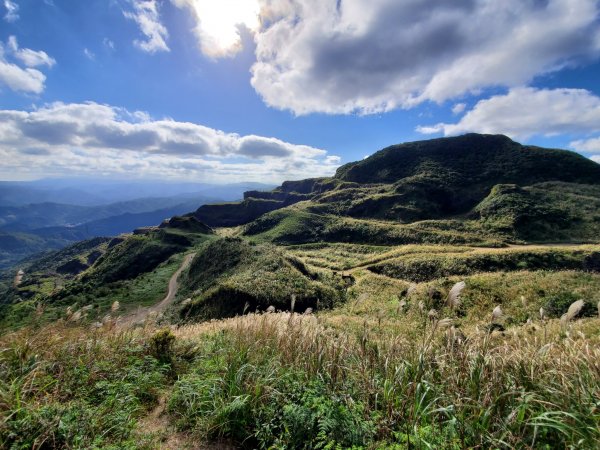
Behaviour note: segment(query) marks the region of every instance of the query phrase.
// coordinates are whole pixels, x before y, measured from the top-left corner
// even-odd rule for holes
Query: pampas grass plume
[[[503,316],[503,312],[500,306],[501,305],[499,305],[495,307],[492,312],[492,322],[496,320],[498,320]]]
[[[449,307],[454,309],[460,306],[460,296],[463,290],[466,286],[466,284],[463,280],[454,284],[454,285],[449,292],[447,299],[447,304]]]
[[[570,305],[566,314],[566,321],[570,321],[574,319],[581,311],[585,303],[583,300],[578,300]]]

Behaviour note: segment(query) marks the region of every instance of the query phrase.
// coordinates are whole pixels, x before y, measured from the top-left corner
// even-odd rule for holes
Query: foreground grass
[[[40,329],[27,329],[2,338],[0,362],[0,445],[4,448],[160,448],[169,435],[180,432],[191,447],[199,442],[222,441],[249,448],[594,448],[600,438],[600,353],[597,318],[583,319],[564,326],[557,320],[509,328],[503,333],[488,334],[483,328],[465,330],[465,336],[425,317],[415,323],[420,339],[408,338],[399,325],[396,336],[376,326],[344,330],[330,324],[330,318],[283,313],[246,316],[182,327],[171,332],[147,328],[125,333],[107,329],[92,331],[59,323]],[[165,429],[149,434],[143,420],[164,396]]]

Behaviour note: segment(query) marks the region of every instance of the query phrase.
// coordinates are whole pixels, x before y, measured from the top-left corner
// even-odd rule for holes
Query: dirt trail
[[[157,316],[165,310],[174,302],[178,287],[178,278],[183,271],[188,267],[196,253],[192,253],[185,256],[183,261],[180,267],[172,276],[169,281],[167,294],[163,300],[149,307],[140,307],[134,312],[121,318],[119,322],[120,326],[125,327],[144,322],[149,316],[153,315]]]
[[[592,243],[549,243],[543,243],[539,244],[510,244],[506,247],[491,248],[483,247],[475,248],[475,252],[499,252],[506,251],[511,249],[524,250],[531,250],[551,248],[578,248],[593,245],[597,245]]]

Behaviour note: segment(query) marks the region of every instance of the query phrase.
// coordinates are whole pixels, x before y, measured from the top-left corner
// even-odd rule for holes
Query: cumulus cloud
[[[600,152],[600,137],[596,137],[594,138],[577,140],[570,143],[571,148],[581,152]],[[599,155],[594,155],[597,157]],[[600,125],[597,127],[600,128]]]
[[[154,53],[161,51],[170,51],[166,41],[168,37],[168,32],[165,26],[161,23],[156,0],[131,0],[133,9],[133,12],[124,10],[123,14],[127,18],[135,21],[146,38],[145,40],[135,40],[133,44],[145,52]]]
[[[598,155],[593,155],[589,158],[594,161],[595,161],[595,162],[600,164],[600,154]]]
[[[260,25],[259,17],[260,9],[259,0],[171,0],[177,7],[188,9],[196,23],[194,30],[201,49],[204,54],[212,58],[233,56],[241,50],[242,46],[240,30],[242,26],[251,31],[257,31]]]
[[[19,9],[19,5],[14,1],[10,0],[4,0],[4,6],[6,10],[6,12],[4,16],[4,20],[8,22],[14,22],[18,20],[19,19],[19,15],[18,13]]]
[[[4,161],[2,170],[8,173],[29,173],[34,169],[43,174],[63,174],[88,172],[123,173],[133,170],[137,176],[183,177],[217,181],[253,180],[272,181],[322,175],[331,175],[340,162],[339,156],[330,155],[324,150],[302,145],[291,144],[275,138],[252,135],[244,136],[213,129],[197,124],[166,119],[154,120],[145,113],[131,112],[124,109],[90,102],[79,104],[53,103],[32,111],[0,110],[0,158]]]
[[[493,134],[500,133],[519,139],[526,139],[535,135],[549,136],[563,134],[588,134],[600,132],[600,98],[589,91],[582,89],[539,89],[526,87],[512,89],[504,95],[497,95],[480,101],[456,123],[442,123],[434,125],[417,127],[417,131],[425,134],[440,133],[447,135],[455,135],[468,132],[488,133]],[[583,148],[583,141],[578,141]]]
[[[367,2],[360,0],[260,0],[262,26],[255,34],[257,60],[252,69],[252,85],[268,105],[302,114],[315,112],[334,113],[372,113],[388,111],[399,107],[408,108],[425,101],[441,102],[491,86],[522,86],[537,75],[552,72],[600,54],[599,6],[597,0],[511,0],[497,1],[459,0],[450,2],[445,0],[375,0]],[[179,3],[199,0],[172,0]]]
[[[52,67],[57,62],[43,51],[36,51],[25,48],[19,48],[17,40],[14,36],[10,36],[6,44],[0,43],[0,86],[4,85],[13,91],[38,94],[44,91],[46,77],[41,71],[35,68],[42,66]]]

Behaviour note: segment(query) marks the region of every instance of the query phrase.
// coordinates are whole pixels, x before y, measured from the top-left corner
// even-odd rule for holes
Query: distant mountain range
[[[84,206],[98,206],[126,202],[139,199],[177,197],[180,201],[199,196],[217,198],[225,200],[232,200],[240,198],[242,192],[252,189],[264,189],[270,186],[265,184],[246,182],[227,184],[187,183],[177,183],[154,180],[148,181],[136,181],[101,179],[73,178],[75,179],[46,179],[20,182],[0,181],[0,206],[20,206],[29,204],[50,203]]]
[[[215,185],[186,183],[114,182],[87,180],[43,180],[31,182],[0,182],[0,268],[9,266],[26,257],[43,251],[59,249],[74,242],[99,236],[113,236],[132,231],[136,228],[158,224],[170,217],[183,214],[206,203],[239,199],[247,189],[268,187],[257,183],[241,183],[229,185]]]

